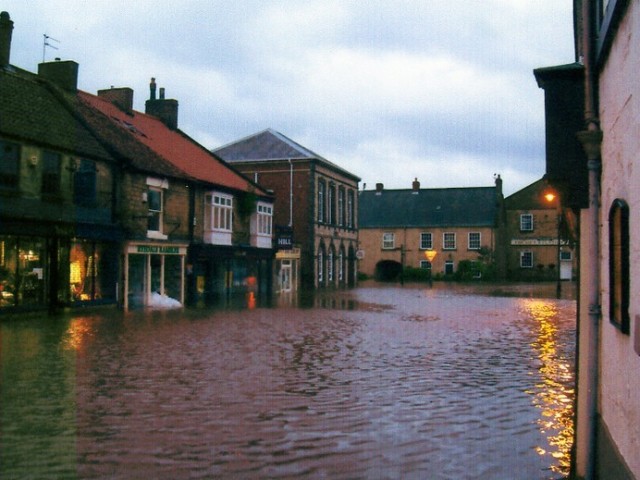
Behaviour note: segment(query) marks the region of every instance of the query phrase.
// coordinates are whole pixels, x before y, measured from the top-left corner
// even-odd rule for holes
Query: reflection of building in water
[[[558,312],[554,303],[541,300],[531,300],[526,303],[527,308],[538,325],[537,340],[531,345],[536,351],[540,365],[539,370],[541,379],[532,391],[526,392],[534,395],[533,404],[541,410],[541,416],[538,422],[542,434],[547,438],[548,447],[538,446],[537,450],[540,455],[550,455],[558,461],[557,465],[551,467],[553,471],[557,473],[568,474],[570,466],[570,453],[573,441],[573,401],[574,393],[573,384],[574,380],[573,367],[559,350],[557,321],[558,317]]]

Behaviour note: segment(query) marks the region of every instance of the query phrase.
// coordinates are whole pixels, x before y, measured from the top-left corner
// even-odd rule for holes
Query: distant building
[[[576,242],[570,227],[571,221],[574,217],[562,209],[557,194],[547,200],[544,195],[550,192],[548,182],[542,179],[505,198],[506,224],[506,256],[507,278],[514,281],[556,280],[559,274],[561,280],[572,280],[577,273]]]
[[[378,183],[375,190],[360,191],[359,212],[360,244],[361,254],[360,271],[367,275],[382,279],[396,276],[405,267],[429,269],[434,276],[453,276],[463,261],[474,263],[480,260],[494,265],[497,275],[502,275],[503,263],[497,256],[502,250],[504,221],[503,206],[502,181],[498,175],[494,187],[447,188],[421,189],[417,178],[410,189],[385,190],[382,183]],[[426,254],[431,251],[436,254],[430,261]],[[477,270],[476,276],[481,276],[481,269]]]
[[[640,149],[640,84],[637,79],[640,68],[640,2],[624,0],[575,0],[574,8],[575,63],[535,70],[536,79],[545,92],[545,110],[547,130],[547,179],[578,217],[580,270],[579,276],[577,384],[574,454],[571,479],[640,479],[640,331],[640,298],[637,294],[640,277],[640,202],[638,156]]]
[[[356,254],[358,242],[358,201],[357,196],[359,177],[295,142],[282,134],[268,129],[214,150],[214,154],[220,157],[258,184],[275,194],[275,209],[274,220],[276,235],[276,290],[289,291],[299,283],[305,287],[335,287],[352,286],[356,284],[357,263]]]

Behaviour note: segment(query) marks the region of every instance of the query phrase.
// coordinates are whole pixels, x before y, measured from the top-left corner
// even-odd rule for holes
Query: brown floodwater
[[[368,284],[352,290],[327,293],[292,301],[282,298],[267,308],[248,301],[250,308],[141,311],[125,314],[112,310],[78,311],[57,317],[4,320],[0,325],[0,478],[138,479],[279,478],[554,479],[567,475],[573,430],[573,394],[576,304],[572,299],[540,298],[527,289],[474,291],[468,288],[383,285]]]

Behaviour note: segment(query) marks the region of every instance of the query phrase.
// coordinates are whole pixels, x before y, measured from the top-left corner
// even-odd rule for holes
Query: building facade
[[[37,76],[9,65],[12,23],[6,11],[0,19],[1,101],[0,144],[2,148],[0,178],[0,273],[1,309],[56,308],[77,304],[110,303],[129,308],[183,305],[187,303],[213,303],[240,294],[254,304],[257,296],[271,294],[273,253],[272,242],[273,196],[221,161],[178,129],[178,101],[164,98],[163,88],[158,99],[153,78],[145,113],[133,111],[133,89],[109,88],[94,95],[77,89],[78,64],[71,61],[40,63]]]
[[[573,231],[569,226],[572,222],[571,212],[561,207],[559,195],[555,194],[545,179],[541,179],[505,198],[507,248],[506,252],[507,278],[516,281],[530,281],[549,280],[572,281],[577,275],[577,261],[576,240],[573,236]]]
[[[276,288],[281,291],[289,291],[299,282],[304,288],[342,287],[355,285],[357,272],[358,226],[358,177],[297,143],[278,132],[268,129],[214,150],[215,154],[231,164],[238,170],[263,187],[273,192],[276,198],[274,219],[278,252],[276,254]]]
[[[418,180],[414,180],[411,189],[385,190],[383,184],[377,184],[375,190],[360,191],[359,217],[360,239],[360,271],[366,275],[381,279],[396,278],[406,267],[428,269],[433,276],[451,277],[456,274],[462,262],[470,266],[472,277],[480,278],[489,264],[494,271],[492,275],[502,275],[503,264],[496,256],[502,249],[504,221],[502,189],[502,181],[498,175],[495,187],[435,189],[421,189]]]
[[[578,316],[577,395],[576,408],[573,477],[581,479],[640,479],[640,298],[636,295],[640,273],[640,263],[635,261],[640,255],[639,175],[637,167],[640,138],[638,134],[640,122],[640,86],[636,78],[640,63],[640,44],[637,40],[640,23],[640,3],[629,0],[576,0],[574,4],[575,64],[536,70],[536,76],[544,89],[547,130],[547,177],[578,213],[580,266]],[[573,100],[560,110],[553,100],[561,98]],[[583,148],[581,156],[575,155],[574,143],[580,141]],[[564,129],[549,136],[556,125],[565,125]]]

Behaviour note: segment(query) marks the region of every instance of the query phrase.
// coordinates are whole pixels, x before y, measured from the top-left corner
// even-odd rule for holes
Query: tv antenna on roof
[[[45,55],[46,49],[47,47],[52,48],[58,51],[58,47],[51,44],[50,41],[53,41],[57,43],[60,43],[60,41],[46,34],[43,34],[43,64],[45,61]]]

